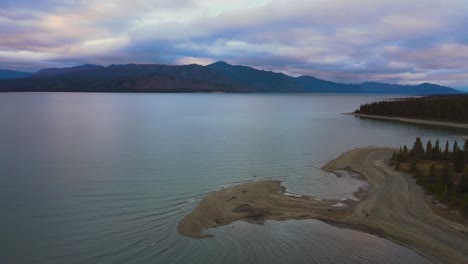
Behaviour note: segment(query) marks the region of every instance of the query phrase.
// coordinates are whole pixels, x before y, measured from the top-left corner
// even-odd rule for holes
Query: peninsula
[[[400,121],[410,123],[450,127],[468,129],[468,94],[460,94],[458,95],[448,95],[430,96],[411,98],[399,98],[363,104],[351,114],[358,117]]]
[[[307,197],[293,197],[284,195],[284,190],[279,181],[254,182],[226,189],[212,194],[207,197],[188,215],[179,224],[178,229],[181,234],[192,237],[201,238],[210,236],[202,232],[208,229],[227,224],[240,220],[261,224],[264,220],[311,219],[318,219],[337,226],[360,230],[381,236],[411,248],[437,263],[465,263],[468,258],[468,228],[461,224],[453,222],[439,216],[431,210],[430,199],[416,183],[412,177],[390,167],[389,160],[394,149],[386,148],[362,148],[349,151],[323,167],[323,171],[332,172],[345,169],[359,173],[369,182],[370,188],[367,192],[360,191],[357,195],[361,201],[348,201],[318,200]]]

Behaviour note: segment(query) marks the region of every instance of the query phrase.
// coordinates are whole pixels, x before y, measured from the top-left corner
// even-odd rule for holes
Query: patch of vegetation
[[[420,138],[417,138],[411,150],[408,150],[406,145],[393,153],[391,158],[391,162],[397,170],[402,170],[412,175],[418,181],[416,182],[441,202],[453,207],[459,208],[463,214],[468,215],[468,139],[465,140],[463,147],[459,146],[456,140],[451,148],[447,140],[443,149],[441,147],[438,138],[433,146],[431,139],[424,145]]]
[[[446,95],[444,96],[431,96],[416,98],[401,98],[389,101],[382,101],[369,103],[361,105],[355,112],[361,114],[378,115],[396,117],[414,118],[419,119],[442,121],[464,123],[468,123],[468,95]]]

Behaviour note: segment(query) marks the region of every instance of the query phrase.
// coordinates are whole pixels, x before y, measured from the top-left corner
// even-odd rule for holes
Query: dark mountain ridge
[[[282,73],[260,70],[245,66],[231,65],[225,62],[218,62],[205,66],[193,64],[188,65],[137,64],[111,65],[106,67],[90,64],[67,68],[54,68],[41,70],[25,78],[0,80],[0,92],[52,91],[63,92],[215,92],[238,93],[387,93],[410,94],[452,94],[461,92],[451,88],[427,83],[416,85],[402,85],[370,82],[359,84],[345,84],[322,80],[311,76],[292,77]]]
[[[29,77],[33,75],[33,73],[29,72],[16,71],[12,70],[4,69],[0,69],[0,79],[15,79]]]
[[[57,68],[48,68],[40,70],[34,73],[33,72],[33,76],[49,76],[62,74],[76,72],[77,72],[100,69],[100,68],[104,68],[103,66],[90,64],[83,64],[85,65],[73,66],[75,67]]]

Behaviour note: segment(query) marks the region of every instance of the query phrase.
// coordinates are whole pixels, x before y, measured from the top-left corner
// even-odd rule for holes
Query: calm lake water
[[[177,231],[177,223],[208,194],[221,188],[253,180],[280,179],[289,191],[324,198],[348,198],[363,183],[348,177],[339,178],[321,171],[320,166],[351,148],[369,146],[398,146],[414,142],[415,136],[453,140],[467,131],[445,129],[391,122],[360,119],[340,113],[353,111],[362,103],[383,98],[384,96],[324,95],[149,94],[24,93],[0,94],[0,263],[286,263],[425,263],[429,262],[411,250],[381,238],[361,232],[334,227],[316,220],[269,222],[262,226],[241,222],[208,231],[214,238],[198,240],[180,236]]]

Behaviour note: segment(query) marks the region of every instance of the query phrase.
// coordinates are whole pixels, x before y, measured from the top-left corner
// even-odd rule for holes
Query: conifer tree
[[[404,145],[402,153],[402,161],[407,161],[408,157],[408,150],[406,145]]]
[[[424,152],[423,145],[420,138],[418,137],[417,137],[412,149],[411,152],[412,157],[416,160],[420,160],[423,156]]]
[[[453,147],[452,152],[455,153],[459,151],[459,149],[457,141],[455,141],[453,145]]]
[[[426,148],[426,159],[431,160],[432,160],[433,156],[433,149],[431,140],[430,139],[427,143]]]
[[[441,157],[441,150],[440,146],[439,139],[437,139],[435,145],[433,149],[433,157],[435,160],[439,160]]]
[[[410,167],[406,171],[410,172],[416,180],[417,184],[422,186],[437,197],[441,201],[447,204],[459,207],[468,215],[468,141],[466,139],[462,149],[455,141],[451,149],[448,141],[447,141],[443,152],[441,151],[438,138],[434,146],[429,139],[424,150],[423,142],[417,137],[416,140],[410,152],[405,145],[397,151],[393,151],[392,156],[392,160],[396,170],[400,169],[400,162],[410,162]],[[422,174],[417,167],[421,166],[420,160],[425,158],[427,161],[438,160],[444,160],[444,165],[442,170],[438,170],[436,165],[443,163],[439,161],[431,162],[430,171],[426,174]],[[460,175],[460,180],[457,179]]]
[[[443,155],[443,160],[449,161],[448,160],[450,159],[449,144],[447,139]]]
[[[468,107],[466,107],[468,102],[468,97],[464,96],[456,97],[446,97],[440,96],[438,97],[433,97],[411,98],[396,100],[376,102],[367,103],[360,106],[360,108],[355,112],[377,115],[386,115],[413,118],[421,118],[431,120],[437,120],[450,121],[464,123],[468,123]]]

